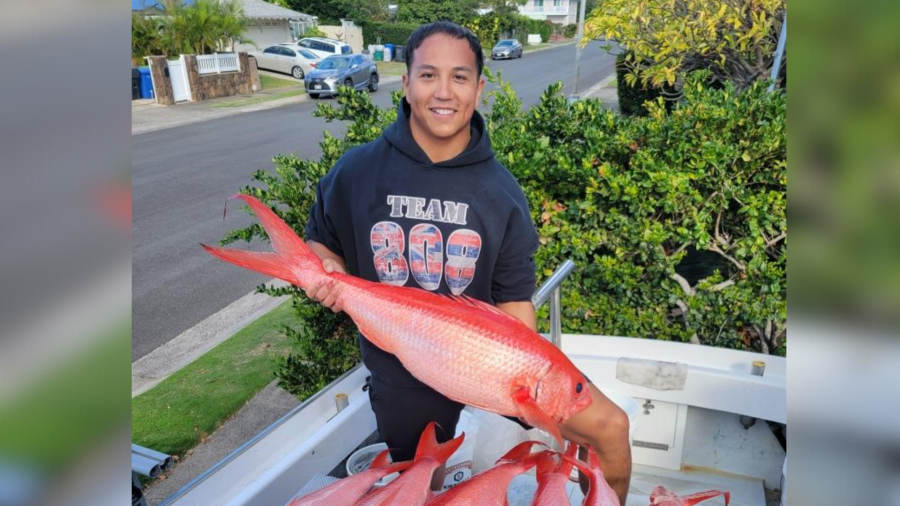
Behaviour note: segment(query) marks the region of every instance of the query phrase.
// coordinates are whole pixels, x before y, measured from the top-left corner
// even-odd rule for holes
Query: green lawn
[[[286,325],[297,326],[297,321],[289,300],[276,308],[206,354],[171,376],[152,389],[132,400],[132,442],[169,454],[181,455],[198,444],[238,410],[251,398],[273,380],[277,356],[287,356],[293,345],[285,337],[281,329]]]
[[[378,68],[379,75],[383,77],[386,76],[398,76],[406,73],[406,64],[403,62],[389,62],[377,61],[376,64]]]
[[[269,90],[290,87],[303,86],[303,82],[284,78],[279,78],[264,74],[259,75],[262,90]]]
[[[305,89],[301,87],[300,89],[295,89],[275,94],[260,94],[252,97],[239,100],[218,102],[212,105],[213,107],[222,108],[236,107],[255,104],[285,98],[297,96],[301,95],[305,93]]]

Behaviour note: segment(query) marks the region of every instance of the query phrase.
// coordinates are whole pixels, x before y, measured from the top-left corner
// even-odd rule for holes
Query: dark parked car
[[[514,39],[502,39],[492,48],[491,55],[493,60],[501,59],[522,58],[523,47],[519,41]]]
[[[372,92],[377,91],[379,79],[376,64],[365,55],[345,55],[340,56],[330,56],[320,61],[316,69],[306,75],[305,80],[306,90],[311,98],[317,98],[321,95],[336,95],[338,86],[343,85],[352,86],[356,89],[368,88]]]

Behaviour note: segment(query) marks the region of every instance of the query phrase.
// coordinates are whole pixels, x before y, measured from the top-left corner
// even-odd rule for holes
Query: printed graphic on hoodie
[[[407,234],[399,224],[391,221],[382,221],[373,226],[370,236],[374,264],[379,280],[383,283],[398,286],[405,286],[411,270],[414,279],[421,288],[431,291],[438,290],[445,270],[444,253],[444,238],[439,228],[432,224],[416,224]],[[474,279],[477,261],[482,247],[482,237],[471,229],[457,229],[449,237],[446,244],[446,284],[454,295],[461,295]],[[414,197],[389,195],[386,200],[391,209],[391,216],[458,224],[466,224],[467,204]],[[405,257],[407,235],[409,263]]]

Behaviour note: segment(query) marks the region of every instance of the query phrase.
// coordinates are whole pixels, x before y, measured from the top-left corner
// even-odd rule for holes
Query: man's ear
[[[409,80],[408,73],[403,73],[401,79],[404,92],[404,95],[408,96],[409,95],[408,90],[409,84]]]
[[[484,75],[483,74],[479,77],[478,84],[477,94],[477,98],[476,102],[480,102],[481,100],[482,94],[486,84],[486,79]]]

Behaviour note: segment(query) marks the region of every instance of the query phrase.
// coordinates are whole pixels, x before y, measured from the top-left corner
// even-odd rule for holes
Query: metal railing
[[[228,72],[235,72],[240,71],[240,62],[236,53],[215,53],[211,55],[197,55],[198,74],[206,74]]]
[[[550,301],[550,340],[558,349],[561,345],[561,284],[571,273],[575,269],[575,264],[570,260],[566,260],[553,273],[538,289],[532,297],[532,302],[536,311],[549,299]]]

